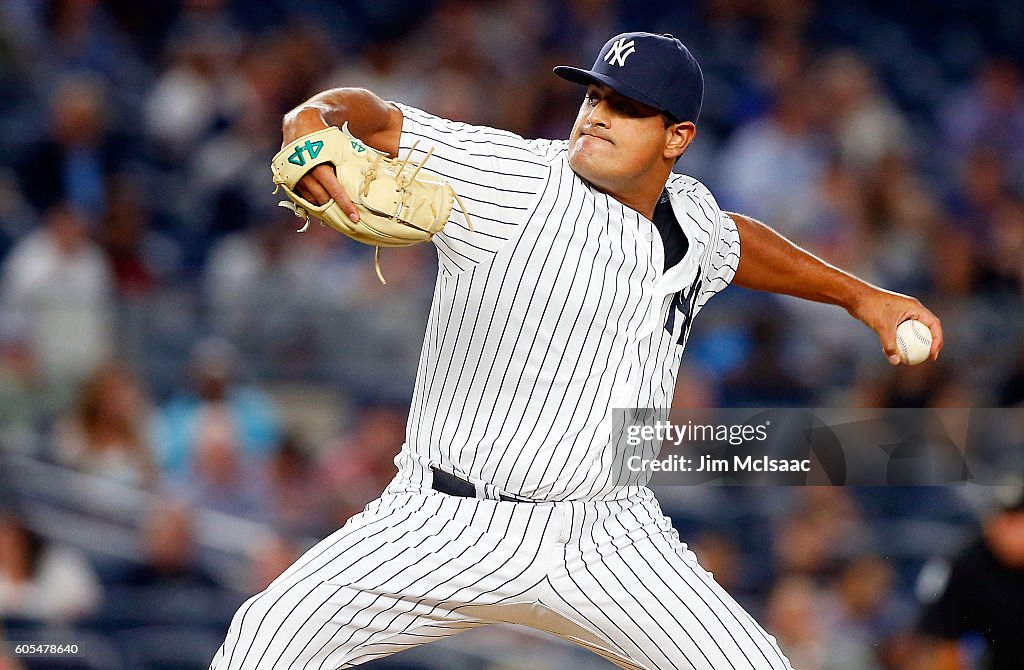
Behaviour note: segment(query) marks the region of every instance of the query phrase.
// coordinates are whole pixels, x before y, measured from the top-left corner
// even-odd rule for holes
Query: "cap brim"
[[[608,75],[570,66],[556,66],[552,71],[558,76],[568,81],[583,85],[589,85],[595,83],[603,84],[623,95],[660,111],[672,115],[671,111],[665,110],[656,102],[629,86],[622,84]]]

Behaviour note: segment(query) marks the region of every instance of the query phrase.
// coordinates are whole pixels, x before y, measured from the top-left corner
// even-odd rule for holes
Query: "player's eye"
[[[588,92],[585,97],[585,103],[593,107],[599,102],[599,98],[596,94],[592,92]]]
[[[636,118],[644,116],[643,110],[629,99],[621,98],[617,98],[612,105],[613,110],[617,113],[625,117]]]

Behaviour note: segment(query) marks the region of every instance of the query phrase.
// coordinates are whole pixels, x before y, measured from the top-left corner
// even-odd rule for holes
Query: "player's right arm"
[[[370,91],[358,88],[338,88],[321,92],[298,106],[286,114],[282,124],[283,146],[307,134],[333,126],[341,127],[347,121],[352,135],[359,138],[366,144],[393,157],[398,153],[403,120],[402,112],[394,105],[386,102]],[[353,222],[359,220],[358,211],[338,180],[331,165],[323,164],[313,169],[297,183],[298,190],[308,199],[321,205],[333,197]]]
[[[763,223],[746,216],[727,212],[735,222],[743,248],[733,282],[746,288],[782,294],[809,300],[842,306],[853,316],[863,322],[878,334],[885,354],[894,366],[900,363],[896,341],[896,327],[907,319],[919,320],[930,329],[933,338],[929,357],[936,359],[943,345],[943,334],[939,318],[915,298],[879,288],[827,263],[799,247]]]

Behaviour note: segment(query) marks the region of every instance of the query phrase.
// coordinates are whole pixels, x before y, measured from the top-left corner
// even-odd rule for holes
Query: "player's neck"
[[[637,212],[649,220],[653,220],[653,213],[656,205],[665,187],[666,178],[659,183],[650,180],[640,188],[628,190],[614,191],[608,190],[607,194],[625,206]]]
[[[609,195],[625,206],[637,212],[649,220],[653,220],[653,213],[659,199],[664,190],[672,168],[672,163],[665,162],[653,165],[647,171],[633,180],[618,185],[605,191]]]

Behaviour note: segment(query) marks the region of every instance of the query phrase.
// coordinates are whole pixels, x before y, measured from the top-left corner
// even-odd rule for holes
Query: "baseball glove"
[[[278,203],[307,221],[299,232],[307,230],[310,215],[353,239],[376,247],[375,268],[381,282],[386,283],[380,268],[380,248],[409,246],[429,240],[445,226],[456,201],[465,215],[471,231],[472,225],[464,206],[449,182],[421,168],[434,152],[432,148],[419,164],[409,165],[415,143],[404,160],[392,159],[349,134],[347,122],[340,128],[332,127],[308,134],[285,146],[274,158],[271,167],[276,191],[281,188],[290,200]],[[333,165],[339,181],[360,213],[360,220],[353,223],[334,199],[317,206],[294,191],[296,183],[309,171],[325,162]]]

